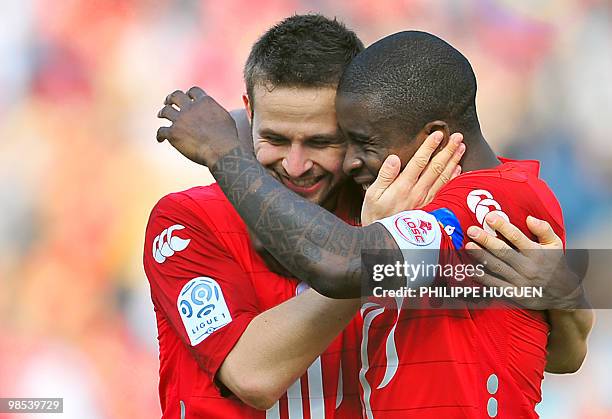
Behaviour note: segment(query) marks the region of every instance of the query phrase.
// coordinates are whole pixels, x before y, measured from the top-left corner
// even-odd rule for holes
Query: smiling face
[[[345,178],[342,167],[346,146],[345,140],[337,125],[335,110],[335,100],[336,90],[332,87],[309,88],[297,87],[277,87],[270,91],[263,86],[254,86],[254,104],[252,124],[254,149],[257,160],[287,187],[313,203],[321,205],[331,210],[335,207],[338,189]]]
[[[347,140],[347,148],[343,165],[344,172],[365,189],[375,180],[384,160],[391,154],[398,154],[403,166],[407,163],[424,140],[417,140],[420,136],[409,138],[407,133],[393,128],[393,124],[383,118],[374,116],[372,112],[368,110],[368,101],[361,96],[347,93],[337,95],[336,107],[338,123]]]

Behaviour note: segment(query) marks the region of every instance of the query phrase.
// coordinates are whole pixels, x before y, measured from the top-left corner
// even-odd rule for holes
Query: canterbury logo
[[[495,200],[490,192],[486,190],[478,189],[480,190],[475,190],[469,193],[467,197],[467,204],[471,211],[475,214],[476,218],[483,228],[487,232],[496,237],[495,231],[488,226],[488,224],[484,223],[485,216],[490,212],[494,212],[499,216],[509,222],[509,217],[502,211],[499,203]]]
[[[154,239],[152,249],[154,260],[159,263],[163,263],[167,258],[172,256],[176,252],[186,249],[191,239],[184,239],[177,236],[173,236],[173,233],[177,230],[181,230],[185,228],[184,226],[177,224],[164,230]]]

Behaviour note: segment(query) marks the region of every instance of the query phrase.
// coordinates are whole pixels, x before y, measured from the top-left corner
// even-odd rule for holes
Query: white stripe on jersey
[[[325,419],[326,415],[325,408],[325,402],[323,390],[322,363],[318,356],[307,370],[308,392],[310,412],[310,419]],[[285,394],[288,402],[288,419],[304,419],[304,408],[302,394],[302,384],[301,379],[298,379],[290,386]],[[266,419],[279,419],[286,416],[286,412],[281,415],[280,404],[278,400],[271,408],[266,411]]]
[[[339,374],[338,379],[336,403],[335,406],[337,410],[341,404],[343,400],[343,377],[342,364],[340,360],[339,367]]]
[[[277,401],[270,409],[266,410],[266,419],[280,419],[280,409],[279,402],[277,399]]]
[[[395,340],[395,333],[398,321],[401,313],[401,309],[404,299],[403,297],[396,297],[395,300],[397,307],[397,314],[395,323],[386,340],[386,367],[385,374],[382,381],[377,387],[377,389],[382,389],[389,383],[396,373],[399,366],[399,362]]]
[[[311,419],[325,419],[325,403],[323,391],[323,383],[321,358],[317,357],[310,367],[307,370],[310,414]]]
[[[364,318],[363,327],[363,333],[361,345],[361,354],[362,366],[359,375],[359,379],[363,392],[363,415],[368,419],[373,419],[373,416],[370,404],[371,387],[366,378],[366,374],[369,369],[368,350],[368,336],[370,325],[374,318],[383,313],[386,308],[383,307],[371,310]],[[362,308],[362,316],[366,309],[378,305],[371,303],[367,303]]]
[[[289,419],[303,419],[303,407],[302,398],[301,383],[301,379],[297,379],[287,390],[287,395],[289,414]]]

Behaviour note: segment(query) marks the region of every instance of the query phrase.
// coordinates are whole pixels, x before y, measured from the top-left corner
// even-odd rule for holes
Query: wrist
[[[588,306],[582,285],[578,285],[573,291],[564,297],[564,307],[559,307],[559,309],[568,312],[573,312],[580,308],[584,308],[588,307]]]
[[[576,310],[585,308],[589,308],[589,306],[584,295],[582,287],[579,287],[574,291],[563,299],[563,303],[556,306],[556,307],[549,310],[550,313],[559,315],[570,314],[570,315],[576,312]]]
[[[240,147],[241,143],[232,137],[228,137],[212,148],[208,143],[201,148],[199,155],[200,164],[208,167],[212,172],[218,162],[236,149]]]
[[[205,158],[207,162],[206,166],[209,168],[214,177],[218,172],[224,172],[235,167],[237,159],[249,159],[258,164],[259,164],[255,158],[252,151],[248,149],[240,143],[235,144],[230,144],[222,149],[208,150],[207,149]]]

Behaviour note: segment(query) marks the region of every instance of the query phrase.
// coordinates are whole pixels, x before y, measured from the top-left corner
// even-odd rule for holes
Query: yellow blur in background
[[[479,80],[478,108],[485,136],[501,156],[541,159],[542,174],[561,200],[567,225],[569,247],[612,248],[612,149],[609,130],[612,108],[612,4],[606,0],[412,0],[323,2],[319,0],[196,1],[192,0],[11,0],[0,3],[0,177],[0,397],[64,397],[64,418],[159,418],[156,327],[148,286],[142,267],[143,236],[150,209],[166,193],[212,182],[209,172],[182,157],[167,144],[157,144],[154,134],[161,121],[155,117],[167,93],[199,84],[229,110],[242,106],[242,67],[252,44],[269,26],[294,13],[318,12],[345,22],[367,45],[390,33],[406,29],[426,30],[444,38],[469,57]],[[612,418],[612,313],[601,309],[583,370],[572,376],[546,376],[539,411],[543,418]]]

